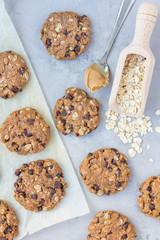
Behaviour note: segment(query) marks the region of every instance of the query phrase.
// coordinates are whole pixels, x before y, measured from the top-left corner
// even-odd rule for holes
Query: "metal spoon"
[[[109,41],[106,48],[105,52],[101,60],[95,62],[89,66],[85,73],[85,82],[86,86],[89,90],[93,92],[98,90],[107,85],[108,85],[109,81],[109,67],[107,63],[108,56],[112,46],[120,29],[128,14],[136,0],[123,0],[120,8],[114,28]],[[100,81],[103,81],[97,85],[99,85],[100,86],[96,86],[97,81],[94,81],[93,85],[91,88],[92,83],[90,82],[89,84],[89,68],[90,68],[94,69],[97,73],[97,71],[101,74],[102,78]],[[94,75],[95,77],[95,74]]]

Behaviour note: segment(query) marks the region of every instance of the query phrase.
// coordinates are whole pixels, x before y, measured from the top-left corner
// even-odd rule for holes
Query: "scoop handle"
[[[122,0],[122,1],[118,14],[114,27],[112,32],[108,43],[104,54],[101,60],[100,61],[100,62],[102,65],[106,65],[107,60],[109,53],[116,38],[118,33],[122,26],[128,14],[136,0]]]
[[[149,48],[149,45],[152,32],[157,19],[158,13],[158,7],[151,3],[145,2],[141,4],[138,10],[136,20],[136,25],[134,38],[132,44],[140,46],[144,48]]]

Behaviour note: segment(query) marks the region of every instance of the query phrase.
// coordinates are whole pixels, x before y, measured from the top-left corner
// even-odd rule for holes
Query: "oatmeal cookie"
[[[87,237],[87,240],[124,240],[122,239],[130,240],[134,240],[136,237],[135,228],[132,223],[128,222],[128,218],[127,217],[122,215],[117,212],[113,211],[102,211],[98,212],[93,220],[90,224],[88,228],[88,229],[90,233]]]
[[[128,161],[126,157],[116,149],[112,148],[113,149],[106,148],[104,149],[99,149],[94,153],[89,153],[85,159],[83,161],[80,166],[80,171],[81,177],[84,183],[87,187],[91,193],[95,193],[99,196],[106,195],[112,195],[120,191],[124,190],[128,182],[129,178],[131,174],[129,169],[128,166]]]
[[[44,149],[46,146],[49,140],[50,136],[50,128],[48,125],[37,112],[33,108],[27,107],[13,112],[8,116],[2,125],[0,129],[0,136],[3,143],[5,143],[7,148],[12,152],[16,152],[21,155],[25,155],[29,153],[36,153]]]
[[[76,88],[68,88],[65,92],[65,96],[57,101],[54,110],[54,118],[56,118],[56,125],[59,131],[60,131],[65,135],[71,132],[73,132],[74,136],[75,136],[79,137],[90,133],[94,130],[96,129],[100,122],[99,109],[99,104],[97,100],[96,99],[87,97],[87,93],[84,91],[80,89]]]
[[[1,52],[0,55],[0,97],[4,99],[11,98],[15,96],[18,92],[22,91],[22,88],[25,86],[29,79],[29,72],[25,62],[23,58],[18,54],[11,51],[6,51],[8,52]]]
[[[14,194],[16,201],[20,203],[27,210],[36,212],[43,211],[48,211],[56,207],[60,202],[65,195],[65,188],[67,188],[67,185],[64,180],[62,170],[58,164],[54,160],[50,159],[33,161],[28,164],[23,164],[21,168],[17,169],[15,173],[18,178],[14,184],[15,189]]]
[[[54,12],[49,15],[49,16],[45,21],[42,27],[41,33],[40,36],[46,48],[48,53],[57,59],[63,60],[66,59],[70,59],[70,60],[74,59],[85,51],[88,44],[91,40],[90,28],[90,24],[87,16],[83,15],[84,16],[81,16],[73,12]]]
[[[143,213],[147,216],[150,216],[159,220],[160,220],[160,174],[158,177],[154,176],[153,176],[149,178],[141,184],[140,188],[140,192],[143,194],[139,196],[138,202],[140,210]]]
[[[18,235],[18,228],[19,222],[17,218],[15,213],[10,206],[9,206],[2,200],[0,200],[0,239],[3,240],[11,240]]]

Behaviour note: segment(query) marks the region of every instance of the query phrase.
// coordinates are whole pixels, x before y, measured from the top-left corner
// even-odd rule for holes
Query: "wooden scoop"
[[[151,3],[146,2],[141,4],[138,10],[136,21],[136,25],[134,38],[131,44],[122,51],[119,57],[117,68],[115,75],[114,81],[109,102],[109,108],[113,110],[118,113],[127,115],[132,117],[136,117],[141,116],[144,112],[149,90],[150,85],[155,63],[155,58],[150,48],[149,44],[151,35],[158,15],[158,10],[157,6]],[[135,93],[137,92],[136,86],[142,86],[138,90],[141,96],[141,101],[139,105],[135,108],[136,110],[132,112],[131,110],[134,105],[134,100],[129,101],[129,105],[127,101],[125,105],[128,105],[128,109],[126,111],[125,107],[121,107],[123,103],[121,99],[125,102],[125,97],[129,99],[132,98],[132,93],[128,86],[124,80],[127,76],[131,76],[133,71],[131,66],[133,65],[129,62],[132,57],[136,59],[137,54],[142,60],[144,64],[145,61],[145,66],[143,80],[140,84],[142,85],[136,85],[136,81],[140,79],[134,79],[134,73],[133,76],[133,84],[129,79],[131,88],[134,86],[136,90]],[[139,71],[139,67],[135,64],[135,71]],[[138,98],[136,94],[136,102]],[[129,73],[129,69],[131,69]]]

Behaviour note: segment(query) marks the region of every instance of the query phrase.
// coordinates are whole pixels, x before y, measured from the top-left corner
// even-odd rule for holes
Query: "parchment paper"
[[[29,106],[35,109],[40,113],[51,128],[51,139],[45,150],[42,151],[36,154],[28,154],[27,156],[23,156],[10,152],[2,142],[0,142],[0,198],[6,201],[15,211],[20,222],[19,229],[19,236],[15,239],[22,239],[25,235],[34,233],[39,230],[57,223],[89,213],[89,209],[85,198],[75,173],[68,155],[55,126],[50,112],[43,94],[29,60],[24,50],[17,33],[6,11],[3,0],[0,0],[0,52],[10,50],[19,53],[25,60],[29,69],[30,75],[30,80],[22,92],[17,94],[13,99],[4,100],[0,98],[0,126],[9,114],[13,111],[24,107]],[[54,209],[52,211],[35,213],[26,210],[18,203],[17,203],[12,194],[14,189],[13,184],[17,178],[14,174],[15,170],[20,167],[23,163],[45,158],[51,158],[57,161],[62,168],[65,180],[68,184],[68,188],[66,190],[66,195],[60,204]],[[54,88],[53,93],[54,95]]]

